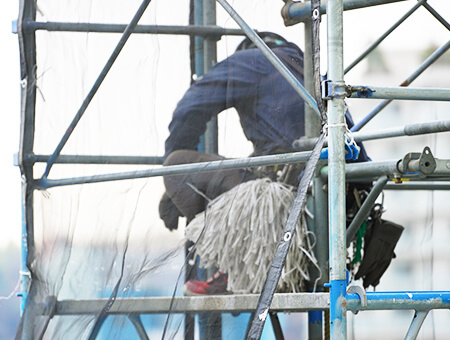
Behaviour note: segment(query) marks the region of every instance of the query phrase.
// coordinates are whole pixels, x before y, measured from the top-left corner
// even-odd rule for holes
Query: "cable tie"
[[[27,276],[31,278],[31,272],[29,271],[25,271],[19,270],[19,274],[22,275],[23,275]]]
[[[337,124],[327,124],[327,128],[334,127],[347,127],[347,124],[345,123],[339,123]]]

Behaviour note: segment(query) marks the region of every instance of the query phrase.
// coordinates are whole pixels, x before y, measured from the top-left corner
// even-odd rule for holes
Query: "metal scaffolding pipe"
[[[403,16],[390,28],[378,39],[357,58],[344,70],[344,75],[348,72],[355,66],[360,62],[372,51],[387,37],[398,27],[410,16],[427,0],[420,0]]]
[[[302,22],[310,18],[311,14],[311,1],[299,2],[291,2],[289,0],[282,10],[282,16],[284,20],[286,26],[294,25],[294,24]],[[404,0],[345,0],[343,4],[344,10],[350,10],[369,7],[391,3],[399,2]],[[326,14],[327,1],[322,1],[320,12],[322,14]]]
[[[409,310],[413,309],[418,310],[443,309],[450,309],[450,292],[446,291],[409,291],[407,292],[366,292],[367,302],[367,306],[361,306],[361,302],[360,297],[356,294],[347,294],[347,310],[351,311],[376,310]]]
[[[315,265],[311,263],[309,267],[310,277],[309,283],[307,289],[311,291],[322,291],[323,284],[328,282],[328,266],[329,262],[328,243],[328,217],[327,194],[323,189],[321,184],[325,181],[319,177],[315,177],[313,187],[314,192],[312,201],[307,201],[313,206],[310,208],[314,213],[314,217],[308,225],[315,238],[313,242],[315,244],[314,251],[317,261],[318,270]],[[306,20],[304,27],[304,36],[305,42],[303,67],[304,69],[304,86],[309,93],[314,94],[313,57],[313,32],[311,20]],[[323,340],[323,332],[324,320],[322,311],[308,311],[308,339],[313,340]],[[305,103],[304,108],[305,121],[304,123],[305,137],[310,138],[318,138],[321,128],[321,121],[312,109]]]
[[[399,85],[406,87],[408,86],[431,65],[440,57],[450,48],[450,40],[439,48],[422,63],[418,69],[414,72],[404,81]],[[381,103],[371,112],[364,118],[359,122],[352,127],[351,131],[359,131],[363,127],[382,110],[393,101],[391,100],[386,100]]]
[[[450,30],[450,24],[432,7],[426,2],[425,1],[424,6],[437,20],[447,28],[447,30]]]
[[[346,164],[345,171],[346,169],[346,179],[365,178],[377,178],[383,175],[400,177],[401,175],[397,169],[397,161],[382,161],[380,162],[370,162],[360,163]],[[323,167],[321,170],[321,175],[326,178],[328,175],[328,167]]]
[[[213,115],[207,125],[204,142],[205,150],[206,153],[214,154],[218,154],[218,126],[217,115]],[[217,63],[217,40],[212,37],[206,37],[203,41],[203,59],[204,75]],[[215,0],[203,0],[203,24],[208,25],[216,25],[216,4]]]
[[[404,127],[390,128],[379,131],[362,133],[353,133],[356,142],[387,138],[406,136],[414,136],[433,133],[446,132],[450,131],[450,120],[445,121],[439,121],[426,123],[422,123],[406,125]]]
[[[161,176],[166,176],[179,175],[194,172],[200,173],[221,170],[226,170],[283,164],[291,164],[301,162],[306,162],[309,158],[312,152],[299,152],[295,153],[273,155],[238,159],[230,159],[219,161],[186,164],[169,166],[155,169],[99,175],[53,180],[42,178],[35,181],[36,189],[45,189],[53,187],[71,185],[106,182],[110,181],[134,179]]]
[[[429,158],[434,164],[426,162],[422,164],[419,159],[412,159],[407,157],[407,154],[403,159],[399,160],[384,161],[378,162],[372,162],[352,163],[346,164],[345,171],[346,178],[350,180],[361,179],[374,179],[383,176],[387,176],[391,178],[403,178],[416,177],[420,175],[425,175],[434,180],[436,179],[433,177],[439,177],[448,178],[450,175],[450,160],[442,159]],[[323,178],[327,178],[329,171],[328,167],[326,166],[322,168],[320,173]]]
[[[356,142],[361,142],[371,140],[407,136],[414,136],[433,133],[447,132],[450,131],[450,119],[445,121],[438,121],[406,125],[404,126],[389,128],[377,131],[369,132],[356,132],[352,134]],[[299,150],[308,150],[312,148],[317,141],[317,138],[302,138],[293,142],[293,147]],[[327,141],[324,145],[328,145]]]
[[[365,86],[352,86],[352,93],[350,98],[358,98],[381,99],[413,100],[440,101],[450,101],[450,89],[411,88],[399,87],[387,87]]]
[[[116,301],[107,314],[163,314],[169,312],[176,313],[218,311],[221,312],[252,312],[256,307],[259,296],[258,294],[239,294],[235,295],[218,295],[206,296],[158,297],[136,298],[117,298]],[[327,293],[286,293],[282,294],[274,294],[271,306],[271,311],[276,312],[304,312],[310,310],[324,310],[328,308],[329,304],[329,297]],[[92,299],[90,300],[63,300],[56,303],[55,315],[83,315],[96,314],[105,304],[109,300],[105,299]]]
[[[111,156],[89,155],[60,155],[54,163],[57,164],[89,164],[128,165],[160,165],[164,162],[164,157],[160,156]],[[42,163],[46,163],[49,159],[51,155],[39,155],[29,154],[24,156],[24,162],[27,164]]]
[[[32,327],[33,320],[30,319],[29,311],[25,309],[28,292],[32,283],[33,274],[30,270],[35,259],[34,211],[34,190],[32,182],[34,174],[33,166],[25,163],[24,158],[25,154],[33,153],[35,130],[36,80],[36,37],[34,32],[28,32],[24,31],[23,26],[25,22],[36,19],[37,4],[33,1],[20,0],[19,5],[18,26],[17,24],[20,52],[21,107],[20,140],[18,162],[23,179],[21,195],[22,203],[22,224],[21,261],[21,291],[19,296],[21,296],[21,312],[23,320],[23,338],[33,338]]]
[[[409,292],[366,292],[367,305],[362,307],[360,297],[356,294],[346,294],[347,304],[347,310],[351,311],[368,310],[411,310],[450,309],[450,293],[446,291],[429,292],[425,291],[411,291]],[[259,295],[255,294],[238,294],[240,295],[180,297],[175,297],[170,313],[200,312],[205,311],[240,312],[249,312],[255,309]],[[286,293],[282,294],[275,294],[271,306],[271,311],[278,312],[302,312],[310,310],[328,310],[330,302],[328,293]],[[172,297],[151,297],[147,298],[118,298],[107,314],[158,314],[167,313],[171,305]],[[95,314],[104,306],[108,299],[92,299],[88,300],[64,300],[56,302],[55,315],[84,315]]]
[[[50,157],[47,163],[47,166],[43,175],[43,179],[47,178],[52,166],[71,135],[74,129],[82,117],[88,106],[117,58],[128,39],[134,30],[137,24],[151,1],[152,0],[143,0],[137,11],[131,21],[126,28],[122,36],[111,55],[82,104],[53,153]]]
[[[316,103],[314,99],[303,86],[300,82],[280,60],[273,52],[263,41],[248,25],[239,15],[229,3],[225,0],[217,0],[221,5],[243,30],[247,36],[261,51],[292,87],[297,92],[319,117],[321,116]]]
[[[405,340],[415,340],[425,319],[429,312],[428,310],[426,311],[415,311],[415,313],[413,317],[413,319],[406,335]]]
[[[388,180],[388,176],[381,176],[376,182],[374,186],[367,197],[355,216],[352,221],[346,232],[346,242],[348,248],[363,222],[366,220],[370,213],[377,198],[384,188]]]
[[[408,182],[402,182],[400,183],[389,183],[385,186],[385,190],[450,190],[450,183],[428,182],[424,183]]]
[[[187,26],[167,25],[137,25],[132,34],[152,34],[175,35],[193,35],[205,37],[208,36],[219,38],[224,35],[239,36],[246,35],[243,31],[239,29],[222,28],[222,27],[214,25],[191,25]],[[128,25],[121,24],[82,23],[58,22],[38,22],[30,21],[23,24],[26,31],[30,31],[45,30],[51,32],[75,32],[98,33],[123,33]]]
[[[346,243],[345,239],[346,223],[345,200],[345,151],[344,147],[346,127],[345,120],[345,106],[344,97],[337,96],[328,101],[329,168],[328,178],[329,188],[328,196],[329,206],[329,226],[330,286],[330,335],[332,340],[346,339],[347,333],[347,323],[345,298],[347,282],[346,267]],[[331,82],[344,84],[343,53],[343,0],[327,0],[327,51],[328,77]]]

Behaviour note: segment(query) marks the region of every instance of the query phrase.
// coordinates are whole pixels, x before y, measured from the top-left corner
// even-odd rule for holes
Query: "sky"
[[[18,245],[20,241],[21,209],[21,199],[20,172],[18,167],[13,166],[13,159],[19,148],[20,112],[20,85],[18,36],[12,33],[12,21],[17,18],[18,10],[18,0],[5,0],[0,3],[0,39],[2,46],[0,93],[0,173],[3,178],[3,192],[0,213],[2,217],[2,235],[0,239],[0,247],[7,245],[11,242]],[[364,9],[357,13],[353,11],[348,16],[345,26],[348,36],[358,44],[348,45],[345,57],[349,59],[356,57],[359,52],[375,39],[396,20],[400,17],[402,8],[410,8],[415,1],[407,1],[408,4],[401,3],[370,9]],[[414,15],[415,19],[400,29],[400,33],[395,33],[392,38],[388,38],[384,46],[388,48],[396,48],[409,49],[424,48],[428,44],[440,45],[448,33],[422,8],[419,13]],[[444,0],[431,0],[428,2],[444,15],[450,12],[450,1]],[[240,1],[230,1],[238,7]],[[325,29],[321,29],[324,35]],[[380,16],[384,20],[379,20]]]

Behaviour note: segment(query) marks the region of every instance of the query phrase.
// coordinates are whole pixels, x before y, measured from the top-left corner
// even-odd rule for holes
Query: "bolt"
[[[450,161],[446,163],[446,167],[449,169],[450,169]]]

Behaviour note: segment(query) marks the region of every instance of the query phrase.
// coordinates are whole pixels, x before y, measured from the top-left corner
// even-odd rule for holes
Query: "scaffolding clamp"
[[[347,294],[357,294],[359,297],[361,301],[361,307],[366,307],[367,305],[367,298],[365,290],[359,285],[350,285],[347,290]]]
[[[404,158],[397,163],[397,170],[402,174],[410,172],[419,172],[422,174],[427,175],[431,174],[435,171],[436,167],[436,161],[429,147],[428,146],[424,148],[423,153],[409,153],[404,156]]]
[[[341,99],[352,96],[351,95],[351,87],[345,84],[345,82],[341,81],[336,81],[326,80],[322,82],[322,98],[326,100],[329,100],[335,98],[341,98]]]

